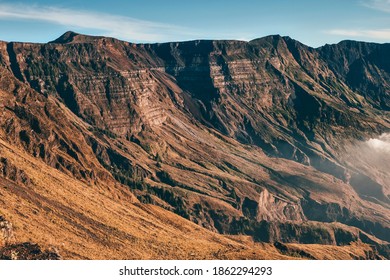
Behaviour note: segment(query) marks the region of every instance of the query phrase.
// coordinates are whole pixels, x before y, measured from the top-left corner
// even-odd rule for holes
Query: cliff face
[[[321,231],[315,221],[326,223],[338,222],[359,229],[380,239],[390,241],[390,223],[389,219],[390,187],[386,167],[380,174],[365,163],[365,159],[351,160],[351,151],[366,141],[390,130],[389,108],[390,104],[390,62],[387,58],[389,46],[348,41],[313,49],[287,37],[271,36],[247,42],[235,41],[198,41],[158,44],[132,44],[110,38],[85,36],[69,32],[49,44],[0,43],[0,71],[1,139],[27,152],[52,167],[92,186],[106,184],[130,188],[139,201],[158,205],[209,229],[225,233],[247,233],[256,236],[271,235],[267,240],[301,242],[300,236],[318,236]],[[1,153],[0,175],[19,184],[33,185],[27,174]],[[346,231],[335,224],[325,231],[333,237],[323,238],[333,244],[335,232]],[[357,231],[349,230],[350,234],[360,240]],[[287,233],[298,238],[284,238]],[[381,157],[390,157],[386,152]]]

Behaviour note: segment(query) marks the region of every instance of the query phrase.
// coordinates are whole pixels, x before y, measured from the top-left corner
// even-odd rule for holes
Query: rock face
[[[24,171],[15,166],[11,163],[8,162],[10,161],[6,158],[1,157],[0,160],[0,172],[1,176],[17,183],[23,184],[27,186],[31,185],[31,181]]]
[[[57,251],[53,250],[51,251],[47,250],[43,252],[41,248],[38,244],[32,244],[27,242],[20,244],[13,244],[0,249],[0,260],[60,260],[61,258]]]
[[[10,244],[14,242],[14,235],[13,231],[12,224],[6,220],[5,219],[4,217],[0,216],[0,247],[2,247]]]
[[[236,41],[199,41],[157,44],[133,44],[110,38],[87,36],[69,32],[49,44],[0,43],[0,103],[2,116],[0,126],[1,139],[26,151],[46,164],[93,186],[105,182],[130,188],[140,202],[159,205],[209,229],[223,233],[250,233],[254,235],[269,228],[276,233],[268,241],[302,241],[303,236],[314,242],[337,243],[337,224],[330,230],[314,230],[311,221],[326,223],[336,222],[356,228],[385,242],[390,242],[390,183],[382,178],[388,178],[356,160],[350,160],[351,149],[390,130],[390,61],[388,57],[390,45],[347,41],[314,49],[306,46],[288,37],[270,36],[248,42]],[[0,162],[0,175],[21,184],[34,184],[9,158],[1,157]],[[389,158],[388,152],[381,157]]]

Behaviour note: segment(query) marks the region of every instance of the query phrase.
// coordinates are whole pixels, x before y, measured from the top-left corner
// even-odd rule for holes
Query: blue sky
[[[53,40],[66,31],[71,30],[84,34],[109,36],[132,42],[155,42],[178,41],[197,39],[230,39],[249,40],[272,34],[278,34],[291,37],[313,47],[348,39],[377,42],[390,42],[390,0],[237,0],[233,1],[227,0],[166,0],[162,1],[152,0],[130,0],[60,1],[56,0],[8,1],[0,0],[0,40],[11,41],[47,42]]]

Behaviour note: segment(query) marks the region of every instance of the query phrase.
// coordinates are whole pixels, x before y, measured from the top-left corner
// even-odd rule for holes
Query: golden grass
[[[0,214],[13,223],[16,238],[16,242],[36,242],[45,248],[56,247],[64,259],[292,259],[300,256],[283,255],[273,246],[269,244],[254,243],[251,238],[243,236],[225,236],[212,232],[159,207],[139,203],[129,191],[119,185],[87,185],[48,166],[43,162],[0,140],[0,155],[11,160],[14,165],[24,170],[33,182],[31,186],[21,186],[0,177]],[[364,255],[357,245],[346,247],[334,247],[315,245],[290,245],[305,248],[318,258],[351,258],[350,251],[357,255]]]

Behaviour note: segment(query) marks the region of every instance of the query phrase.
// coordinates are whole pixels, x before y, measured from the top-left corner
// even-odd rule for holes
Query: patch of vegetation
[[[162,167],[161,162],[162,164],[162,158],[158,152],[157,153],[155,157],[156,165],[156,167],[160,168]]]
[[[95,133],[108,136],[108,137],[113,139],[117,139],[118,135],[114,133],[109,130],[103,129],[102,129],[94,126],[90,126],[88,130],[95,134]]]
[[[159,163],[163,162],[162,161],[162,158],[160,154],[160,153],[157,152],[156,157],[155,155],[155,160]]]
[[[157,177],[161,180],[160,181],[164,183],[169,185],[174,186],[180,185],[178,182],[173,179],[169,173],[163,170],[156,172]]]

